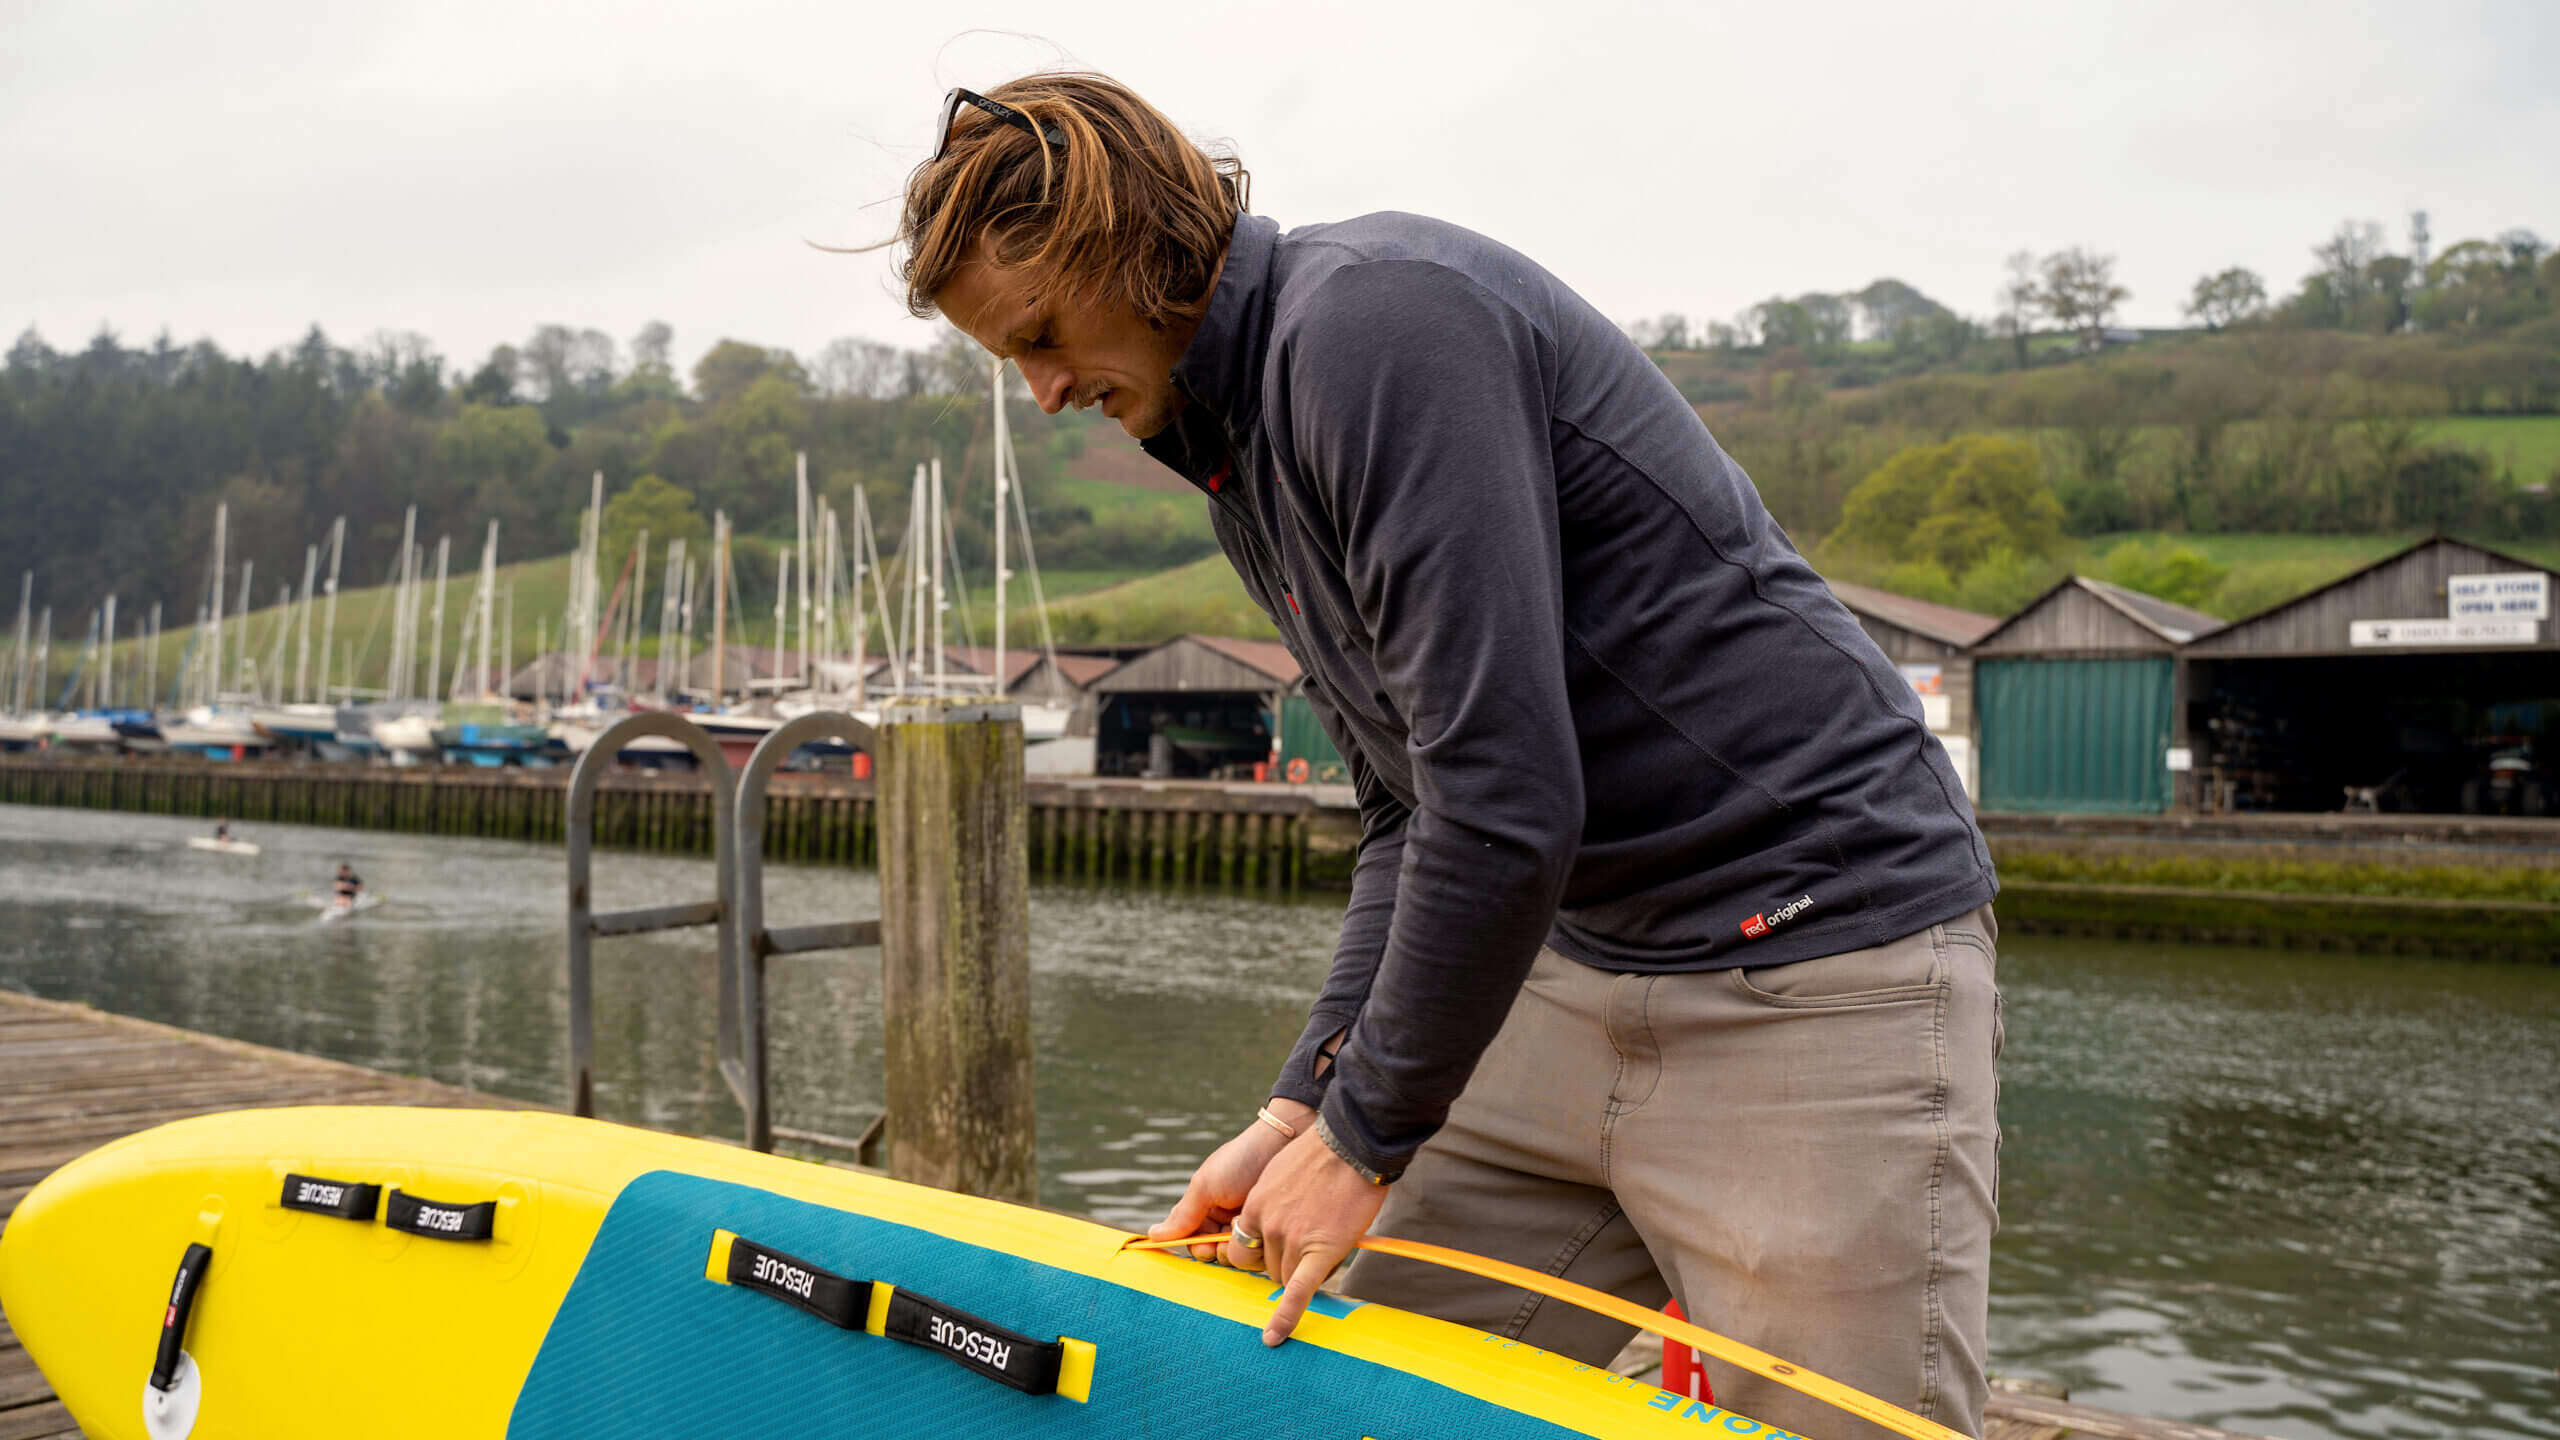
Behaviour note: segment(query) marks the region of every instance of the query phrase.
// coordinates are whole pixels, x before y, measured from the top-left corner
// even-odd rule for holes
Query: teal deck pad
[[[1419,1376],[1300,1342],[1266,1349],[1256,1325],[1218,1318],[1138,1291],[999,1251],[744,1186],[656,1171],[632,1182],[615,1201],[545,1339],[510,1419],[509,1440],[584,1440],[603,1433],[634,1440],[827,1435],[953,1440],[1029,1435],[1295,1440],[1302,1436],[1389,1440],[1550,1440],[1575,1433]],[[911,1345],[840,1329],[753,1291],[704,1277],[714,1230],[728,1229],[851,1278],[892,1282],[1028,1335],[1090,1340],[1098,1352],[1090,1403],[1021,1394]]]

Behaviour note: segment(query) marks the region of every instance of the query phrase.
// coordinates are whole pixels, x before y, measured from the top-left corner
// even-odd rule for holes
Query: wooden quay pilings
[[[552,843],[562,840],[568,769],[413,767],[261,761],[207,762],[183,757],[0,756],[0,803],[163,814],[247,824],[291,823]],[[1029,869],[1034,878],[1287,892],[1345,886],[1359,837],[1358,815],[1325,787],[1032,777],[1025,783]],[[837,774],[784,773],[774,778],[765,824],[765,855],[777,862],[875,866],[880,858],[876,782]],[[707,855],[712,847],[710,788],[686,771],[617,771],[599,792],[595,836],[600,849]]]

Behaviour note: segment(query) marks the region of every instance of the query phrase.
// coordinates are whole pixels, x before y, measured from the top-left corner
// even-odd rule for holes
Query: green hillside
[[[1277,639],[1277,630],[1248,596],[1225,556],[1213,554],[1175,569],[1092,592],[1052,606],[1053,624],[1061,644],[1103,642],[1150,643],[1188,632]]]

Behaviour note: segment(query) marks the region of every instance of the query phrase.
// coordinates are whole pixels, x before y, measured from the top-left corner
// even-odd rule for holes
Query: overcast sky
[[[1066,62],[1126,80],[1197,136],[1232,139],[1254,174],[1254,208],[1290,225],[1394,207],[1463,222],[1525,250],[1620,320],[1670,311],[1719,318],[1772,293],[1849,289],[1890,274],[1967,313],[1988,314],[2007,252],[2084,243],[2118,256],[2134,323],[2171,324],[2198,274],[2244,263],[2287,291],[2341,217],[2383,221],[2398,248],[2411,207],[2430,209],[2437,246],[2521,224],[2560,237],[2560,3],[1977,3],[1334,3],[1029,5],[981,3],[328,3],[0,0],[0,327],[74,348],[104,324],[135,344],[161,331],[263,353],[318,323],[343,344],[385,328],[423,332],[460,366],[548,321],[629,336],[651,318],[673,324],[682,363],[725,336],[809,352],[839,334],[924,342],[891,292],[885,255],[825,255],[804,243],[878,239],[902,174],[925,154],[941,92]]]

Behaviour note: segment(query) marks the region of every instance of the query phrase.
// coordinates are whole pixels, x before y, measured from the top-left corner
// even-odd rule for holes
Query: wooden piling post
[[[902,1179],[1026,1204],[1037,1201],[1028,945],[1026,803],[1019,706],[938,699],[901,701],[886,708],[881,729],[878,776],[887,1152],[892,1173]]]

